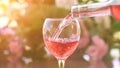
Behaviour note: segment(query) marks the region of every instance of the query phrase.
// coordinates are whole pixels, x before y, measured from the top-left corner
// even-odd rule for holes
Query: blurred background
[[[45,18],[63,18],[70,13],[70,7],[74,4],[82,4],[99,2],[108,1],[106,0],[0,0],[0,68],[6,68],[6,63],[8,67],[9,68],[32,68],[32,64],[34,68],[35,63],[39,65],[39,66],[35,68],[47,68],[50,66],[53,68],[57,67],[57,61],[54,62],[52,61],[51,60],[55,60],[55,58],[46,50],[44,46],[45,46],[42,37],[42,28]],[[81,29],[82,29],[80,45],[76,51],[70,58],[74,60],[78,60],[79,59],[80,60],[76,62],[72,61],[72,60],[65,63],[69,63],[67,64],[74,63],[73,68],[78,64],[79,65],[78,63],[81,63],[80,61],[85,61],[83,62],[84,64],[88,64],[87,61],[88,63],[90,59],[89,55],[91,55],[89,47],[93,45],[94,41],[95,40],[91,40],[96,36],[100,38],[96,39],[99,41],[100,40],[102,41],[101,44],[105,43],[105,46],[102,46],[100,52],[99,51],[96,57],[101,55],[103,60],[104,60],[107,62],[108,66],[108,68],[113,67],[115,68],[113,60],[115,60],[116,62],[115,64],[120,62],[120,23],[110,16],[105,16],[101,17],[98,17],[84,18],[83,21],[85,23],[81,23]],[[72,68],[68,66],[70,65],[66,65],[66,68]],[[18,67],[13,65],[17,64],[19,66]],[[82,66],[84,67],[82,68],[88,68],[86,67]],[[46,66],[48,63],[48,67]],[[92,67],[90,68],[94,68],[96,67]],[[105,54],[102,53],[106,52],[105,53]],[[87,52],[88,54],[88,55],[86,54]],[[50,61],[51,61],[51,63],[49,63]],[[115,67],[117,68],[119,66]],[[23,65],[24,67],[21,66]],[[76,67],[77,68],[78,68],[78,66]]]

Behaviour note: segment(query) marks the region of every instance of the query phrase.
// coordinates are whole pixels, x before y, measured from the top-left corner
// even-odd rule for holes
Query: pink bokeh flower
[[[88,50],[87,48],[86,52],[91,58],[91,60],[102,60],[104,56],[105,56],[108,51],[108,46],[104,40],[98,36],[96,35],[97,36],[93,36],[92,39],[92,45],[88,47]]]

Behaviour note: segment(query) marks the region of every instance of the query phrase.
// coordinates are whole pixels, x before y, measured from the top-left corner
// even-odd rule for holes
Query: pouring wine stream
[[[52,37],[54,37],[52,39],[54,40],[58,38],[63,29],[69,25],[70,24],[71,24],[73,19],[78,22],[79,22],[78,18],[79,19],[86,17],[92,17],[101,16],[105,16],[112,15],[116,20],[120,21],[120,17],[119,14],[120,16],[119,10],[120,12],[120,5],[118,1],[117,5],[111,4],[115,1],[113,0],[109,0],[108,2],[102,3],[87,4],[81,5],[73,5],[71,8],[71,13],[68,14],[63,20],[54,33]],[[67,23],[65,22],[68,21]]]

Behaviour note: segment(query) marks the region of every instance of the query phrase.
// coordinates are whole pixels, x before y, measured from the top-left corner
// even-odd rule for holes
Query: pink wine
[[[113,5],[111,6],[110,7],[111,11],[111,15],[117,20],[120,22],[120,5]]]
[[[51,53],[58,59],[63,60],[67,59],[67,57],[68,57],[74,52],[78,45],[78,41],[74,40],[69,41],[67,40],[50,40],[46,39],[45,41],[44,39],[46,46]]]

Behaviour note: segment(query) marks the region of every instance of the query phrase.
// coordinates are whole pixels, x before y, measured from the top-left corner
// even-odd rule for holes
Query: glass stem
[[[65,64],[65,60],[58,60],[59,68],[64,68]]]

